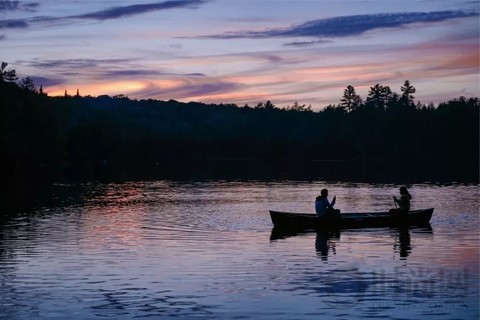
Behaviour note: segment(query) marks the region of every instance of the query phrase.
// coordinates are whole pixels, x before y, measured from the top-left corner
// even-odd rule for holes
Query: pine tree
[[[349,112],[353,111],[357,108],[362,104],[362,100],[361,98],[356,92],[354,87],[350,85],[349,84],[345,90],[344,89],[343,97],[339,100],[341,101],[340,106],[344,108]]]
[[[377,84],[370,88],[366,102],[367,104],[368,105],[376,109],[386,110],[385,109],[387,105],[390,101],[391,101],[394,96],[394,95],[389,86],[383,86],[379,84]]]
[[[401,86],[402,95],[401,99],[405,106],[410,106],[414,105],[414,101],[415,97],[413,95],[416,91],[415,87],[414,87],[411,85],[409,80],[406,80],[403,86]]]

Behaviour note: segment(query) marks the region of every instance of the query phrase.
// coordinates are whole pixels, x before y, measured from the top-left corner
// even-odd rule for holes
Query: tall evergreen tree
[[[348,85],[346,89],[344,91],[343,96],[341,100],[340,106],[344,108],[348,111],[350,112],[354,110],[359,107],[362,103],[362,100],[360,96],[356,93],[355,89],[352,85]]]
[[[379,84],[377,84],[372,87],[370,87],[366,101],[367,105],[372,107],[376,109],[379,109],[384,110],[389,102],[391,101],[394,96],[394,95],[389,86],[383,86]]]
[[[402,95],[401,99],[403,103],[407,106],[414,106],[414,101],[415,97],[412,94],[416,92],[416,88],[411,85],[409,80],[406,80],[403,86],[401,86]]]

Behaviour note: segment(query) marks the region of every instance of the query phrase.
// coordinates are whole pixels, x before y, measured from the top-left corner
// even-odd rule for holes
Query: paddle
[[[395,200],[395,196],[393,196],[394,201],[395,209],[391,209],[389,210],[389,214],[395,214],[396,212],[396,210],[398,210],[397,204]]]

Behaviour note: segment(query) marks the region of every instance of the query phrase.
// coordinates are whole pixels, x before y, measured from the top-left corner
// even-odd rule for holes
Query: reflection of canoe
[[[329,228],[333,227],[338,228],[384,227],[389,226],[420,226],[428,224],[433,214],[433,208],[417,210],[410,211],[407,215],[400,215],[387,212],[357,213],[343,213],[338,217],[317,217],[316,214],[308,213],[295,213],[274,211],[270,210],[270,215],[273,223],[276,228],[301,230],[314,228],[313,229]]]

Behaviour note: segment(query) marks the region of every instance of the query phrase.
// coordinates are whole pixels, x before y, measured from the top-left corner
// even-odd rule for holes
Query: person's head
[[[408,191],[408,190],[405,186],[401,186],[399,190],[400,190],[400,194],[402,195],[406,195],[410,197],[411,197],[411,196]]]
[[[321,196],[327,197],[328,195],[328,190],[326,189],[322,189],[321,192]]]

